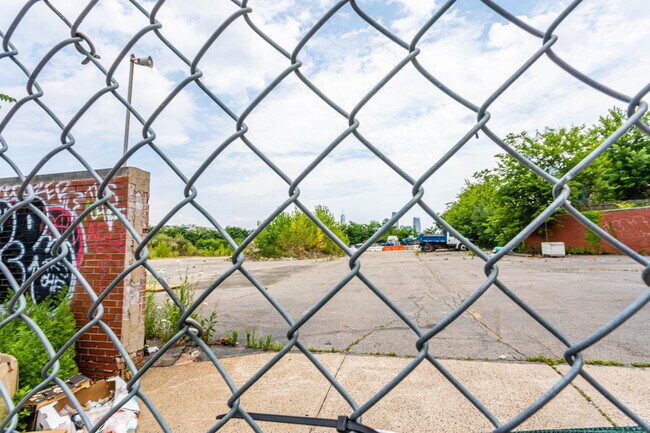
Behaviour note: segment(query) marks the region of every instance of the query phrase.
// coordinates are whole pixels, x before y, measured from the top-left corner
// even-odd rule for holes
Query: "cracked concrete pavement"
[[[499,278],[534,309],[574,342],[580,341],[606,323],[644,291],[645,287],[640,277],[641,267],[625,256],[588,256],[557,258],[508,256],[499,263]],[[477,288],[484,279],[483,261],[463,252],[441,252],[416,255],[412,250],[363,254],[361,272],[372,281],[424,331],[442,320]],[[458,359],[521,360],[538,355],[559,359],[565,349],[562,344],[494,285],[466,312],[429,342],[430,352],[439,357]],[[416,334],[356,277],[300,329],[300,339],[306,346],[322,350],[337,350],[360,354],[382,354],[415,355]],[[294,319],[301,317],[349,272],[347,258],[333,259],[247,262],[245,266]],[[245,329],[255,328],[258,336],[272,334],[275,341],[286,341],[287,324],[262,295],[237,272],[207,298],[204,313],[216,308],[218,315],[218,337],[237,329],[243,338]],[[617,361],[625,364],[650,362],[650,343],[645,334],[650,317],[650,309],[646,307],[613,333],[585,352],[585,359]],[[220,258],[158,259],[151,264],[162,270],[173,285],[187,275],[198,282],[200,291],[229,268],[230,262]],[[160,301],[165,293],[158,293]]]
[[[450,432],[491,431],[494,427],[437,369],[425,361],[364,415],[363,423],[371,427],[393,432],[446,433]],[[217,422],[216,415],[228,412],[227,400],[232,394],[211,362],[177,363],[172,367],[150,369],[142,378],[142,389],[150,398],[173,432],[205,432]],[[240,405],[248,411],[335,419],[351,413],[351,408],[317,369],[301,353],[289,353],[243,394]],[[549,366],[537,363],[485,361],[442,360],[441,364],[451,374],[502,423],[512,419],[557,383],[568,370],[567,366]],[[592,427],[629,426],[635,423],[579,377],[515,430],[583,428]],[[360,405],[366,402],[413,360],[398,357],[362,356],[351,354],[315,354],[319,361]],[[585,366],[587,371],[644,420],[650,418],[650,369],[622,367]],[[269,361],[276,353],[259,353],[253,355],[224,358],[219,361],[236,386],[241,386]],[[296,425],[261,423],[263,431],[269,433],[329,433],[334,430]],[[162,431],[148,410],[143,407],[138,426],[138,433],[157,433]],[[231,420],[220,432],[243,432],[253,431],[241,420]]]

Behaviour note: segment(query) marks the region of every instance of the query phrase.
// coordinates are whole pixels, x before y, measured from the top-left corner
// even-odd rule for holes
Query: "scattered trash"
[[[149,346],[147,349],[148,354],[152,354],[158,351],[160,351],[159,350],[158,346]]]
[[[92,424],[96,424],[113,408],[120,407],[105,423],[97,433],[136,433],[139,410],[139,406],[135,397],[128,398],[128,393],[126,382],[118,376],[110,379],[98,381],[91,385],[73,391],[76,399],[81,405],[85,413]],[[62,433],[88,433],[80,415],[64,394],[63,397],[38,409],[34,429],[38,431],[49,431],[60,428]]]
[[[36,430],[39,431],[61,429],[66,432],[74,433],[76,432],[69,416],[65,415],[61,416],[54,407],[57,403],[52,403],[43,407],[38,411],[36,419]]]

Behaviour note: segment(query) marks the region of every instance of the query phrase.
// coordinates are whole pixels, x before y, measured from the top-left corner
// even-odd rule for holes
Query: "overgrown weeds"
[[[179,302],[183,307],[183,311],[169,296],[163,304],[156,302],[155,298],[156,294],[152,291],[147,293],[145,308],[145,339],[159,339],[164,344],[173,338],[179,330],[178,323],[183,314],[183,312],[193,304],[198,286],[198,282],[185,277],[183,283],[172,289]],[[203,307],[208,304],[203,303],[196,308],[190,317],[195,320],[200,324],[204,331],[201,337],[203,341],[209,344],[213,341],[216,330],[217,318],[217,313],[215,309],[208,316],[204,317],[203,312]],[[183,341],[188,336],[183,336]]]
[[[566,362],[564,359],[560,358],[555,359],[551,358],[541,355],[535,355],[537,356],[527,357],[525,360],[528,362],[544,363],[550,366],[559,365],[559,364],[563,364]]]
[[[234,346],[238,345],[238,330],[233,330],[232,333],[227,333],[225,337],[225,341],[227,345]]]
[[[256,332],[256,327],[252,327],[245,330],[246,338],[246,347],[253,349],[260,349],[266,351],[272,350],[273,351],[279,351],[285,346],[281,343],[273,341],[272,334],[269,334],[264,337],[257,337]]]

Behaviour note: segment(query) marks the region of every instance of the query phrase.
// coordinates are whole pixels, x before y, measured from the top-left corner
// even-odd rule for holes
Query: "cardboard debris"
[[[74,392],[75,397],[80,404],[84,407],[90,402],[107,402],[113,399],[115,388],[115,381],[110,382],[106,380],[100,380],[91,385]],[[67,406],[73,407],[68,398],[64,396],[64,397],[56,402],[55,408],[58,412]]]
[[[4,354],[0,354],[0,379],[3,383],[9,394],[13,397],[17,388],[18,378],[18,365],[17,361],[13,356]]]
[[[67,397],[61,388],[57,386],[53,386],[35,394],[24,407],[33,412],[37,412],[41,408],[56,402]],[[87,388],[91,386],[91,379],[81,375],[76,375],[66,380],[65,383],[69,387],[73,394],[75,394],[82,389]]]
[[[118,377],[105,380],[101,380],[89,386],[77,389],[74,393],[76,399],[80,404],[93,425],[101,420],[114,406],[120,409],[110,417],[98,433],[132,433],[136,431],[139,412],[139,406],[135,397],[124,401],[128,394],[125,381]],[[65,396],[52,403],[41,407],[38,411],[33,429],[37,431],[58,428],[63,428],[62,432],[69,433],[85,433],[86,429],[69,399]]]
[[[4,354],[0,354],[0,379],[12,399],[17,389],[18,379],[18,364],[16,359],[12,356]],[[3,399],[0,397],[0,418],[4,418],[8,411]]]
[[[56,429],[60,429],[67,433],[75,433],[76,431],[70,417],[66,415],[61,417],[54,407],[56,403],[52,403],[45,406],[40,409],[37,414],[35,428],[38,431],[44,431]]]

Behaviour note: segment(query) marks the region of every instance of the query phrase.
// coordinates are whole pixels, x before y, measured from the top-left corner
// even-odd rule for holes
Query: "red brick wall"
[[[603,211],[598,225],[617,239],[639,253],[650,254],[650,207],[623,209]],[[619,253],[616,249],[608,243],[603,240],[597,248],[585,240],[586,228],[573,217],[568,215],[558,217],[558,223],[549,227],[549,241],[564,242],[567,249],[588,249],[600,252]],[[535,251],[541,250],[541,242],[547,241],[544,233],[538,234],[534,233],[525,241],[528,249]]]
[[[67,259],[76,265],[83,277],[98,296],[107,288],[133,259],[133,239],[113,212],[104,205],[93,210],[73,233],[67,244],[71,251]],[[91,204],[97,200],[96,194],[99,185],[85,173],[65,173],[35,178],[33,185],[35,192],[40,199],[35,202],[53,223],[61,234]],[[133,329],[143,328],[145,289],[144,271],[140,269],[115,286],[102,303],[105,310],[101,320],[110,327],[136,361],[142,356],[143,336],[135,335]],[[148,224],[148,173],[131,168],[121,170],[110,185],[113,196],[110,202],[142,233]],[[82,373],[94,378],[116,376],[124,364],[118,352],[104,331],[97,326],[93,327],[78,340],[76,347],[78,365]],[[37,299],[59,290],[65,285],[72,291],[71,307],[80,328],[89,322],[88,312],[92,302],[82,283],[64,269],[54,269],[45,275],[46,284],[38,284],[31,289]],[[22,219],[16,220],[17,231],[14,239],[3,239],[0,243],[14,241],[23,245],[25,255],[20,260],[43,264],[50,252],[42,245],[51,245],[54,237],[36,216],[23,212]],[[16,184],[12,179],[2,179],[0,183],[0,202],[8,204],[15,200]],[[29,274],[19,270],[13,274],[19,283]]]

